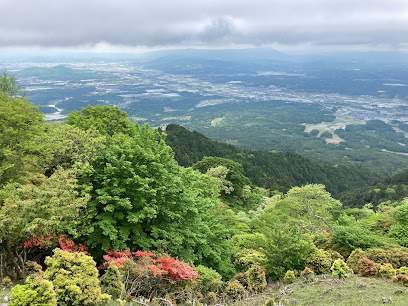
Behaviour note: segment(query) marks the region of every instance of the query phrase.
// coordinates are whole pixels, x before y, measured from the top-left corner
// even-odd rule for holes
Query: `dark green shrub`
[[[363,276],[370,277],[376,277],[378,274],[378,269],[373,261],[367,258],[368,257],[364,257],[359,260],[358,269],[358,273]]]
[[[386,263],[386,264],[380,266],[379,272],[378,274],[380,277],[391,278],[396,275],[396,271],[390,263]]]
[[[45,279],[40,275],[32,275],[26,278],[25,285],[18,285],[13,288],[11,294],[11,301],[10,306],[38,306],[43,305],[52,306],[57,305],[57,295],[54,289],[53,283],[50,281]]]
[[[245,295],[246,291],[243,285],[237,280],[231,280],[228,284],[225,290],[226,295],[231,298],[234,300],[241,300]]]
[[[350,255],[347,260],[346,262],[349,267],[355,272],[358,273],[360,259],[366,256],[366,252],[361,249],[355,249]]]
[[[330,268],[331,268],[333,262],[330,253],[321,249],[317,249],[317,250],[310,254],[306,261],[306,265],[313,270],[314,274],[322,274],[330,272]]]
[[[343,260],[339,259],[335,260],[331,268],[333,278],[345,278],[349,276],[351,271],[351,270]]]
[[[101,287],[103,292],[107,294],[111,295],[112,299],[116,299],[121,298],[124,293],[125,289],[125,287],[122,281],[121,280],[121,276],[118,268],[116,265],[110,264],[106,270],[104,275],[101,278]]]
[[[285,275],[283,279],[284,283],[289,284],[293,283],[296,279],[296,275],[294,271],[288,270],[285,274]]]
[[[252,265],[245,273],[248,285],[247,284],[248,291],[256,293],[261,292],[266,288],[267,284],[265,274],[266,271],[261,266],[257,265]]]
[[[58,305],[87,305],[94,304],[98,302],[105,302],[110,300],[110,296],[106,294],[102,294],[98,278],[98,272],[95,261],[89,256],[81,252],[72,253],[55,248],[53,257],[48,257],[45,261],[48,267],[44,274],[45,278],[53,283],[55,292],[57,293]]]

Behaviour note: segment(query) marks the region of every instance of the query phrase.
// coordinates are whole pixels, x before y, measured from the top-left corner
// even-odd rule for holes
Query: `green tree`
[[[75,120],[70,117],[68,122],[82,129],[97,128],[106,138],[104,146],[91,162],[90,171],[81,175],[79,181],[82,186],[88,186],[91,197],[86,210],[91,216],[87,223],[88,231],[81,237],[87,241],[93,255],[101,257],[106,249],[157,250],[178,256],[184,260],[213,267],[225,275],[233,271],[230,246],[226,238],[232,235],[222,224],[216,224],[211,211],[217,207],[218,187],[216,179],[201,174],[197,171],[180,167],[175,163],[172,150],[164,142],[164,135],[146,126],[140,127],[125,118],[125,114],[120,113],[120,123],[115,122],[107,132],[102,123],[117,115],[117,108],[104,108],[100,113],[97,108],[88,107],[80,113],[74,115]]]
[[[28,175],[41,170],[45,160],[44,151],[46,147],[44,143],[43,130],[44,124],[43,115],[38,112],[38,108],[33,106],[21,95],[13,77],[9,78],[5,71],[0,78],[0,179],[0,187],[9,182],[18,181],[22,182],[26,179]]]
[[[111,136],[117,133],[123,133],[132,136],[136,134],[137,127],[129,121],[127,113],[116,107],[98,105],[96,106],[89,106],[84,108],[80,111],[75,111],[70,114],[66,120],[67,124],[76,126],[84,130],[87,130],[91,128],[98,130],[103,135],[107,135]]]
[[[0,196],[3,200],[0,209],[0,233],[1,245],[5,252],[7,263],[14,271],[21,280],[25,277],[24,272],[25,250],[22,244],[32,236],[43,234],[50,235],[50,233],[57,235],[69,233],[75,235],[80,217],[80,211],[85,205],[88,200],[87,196],[80,197],[76,189],[75,172],[61,169],[48,178],[40,176],[34,184],[21,185],[17,184],[10,184],[1,190]]]
[[[329,229],[333,228],[330,224],[333,220],[332,212],[341,208],[341,203],[337,200],[332,198],[330,194],[325,189],[324,185],[315,184],[311,184],[300,187],[295,187],[290,190],[289,191],[284,199],[276,203],[275,207],[269,212],[279,215],[282,221],[289,218],[301,221],[305,223],[310,232],[315,232],[324,229]]]

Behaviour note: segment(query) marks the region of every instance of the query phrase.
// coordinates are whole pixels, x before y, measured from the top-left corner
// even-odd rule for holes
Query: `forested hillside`
[[[357,207],[361,208],[365,205],[370,204],[375,208],[382,204],[385,205],[398,206],[401,201],[408,197],[408,170],[405,170],[389,178],[384,179],[376,183],[375,185],[363,187],[343,193],[340,198],[344,205],[351,207]]]
[[[294,152],[269,152],[249,150],[242,150],[232,145],[214,141],[195,131],[191,132],[182,126],[172,124],[167,126],[166,131],[167,136],[166,142],[173,150],[175,154],[175,158],[180,165],[185,166],[191,166],[206,156],[212,156],[226,158],[230,159],[239,163],[243,166],[244,173],[255,185],[285,192],[292,187],[313,183],[324,184],[329,192],[335,195],[341,192],[359,187],[373,184],[379,178],[366,168],[355,166],[338,166],[320,165]]]
[[[326,190],[325,183],[337,192],[373,179],[369,173],[349,168],[320,166],[294,153],[273,153],[239,150],[231,146],[220,144],[178,126],[169,126],[167,134],[131,121],[126,113],[118,108],[104,105],[89,106],[70,114],[64,122],[48,123],[15,84],[15,80],[3,72],[0,82],[0,280],[5,292],[10,292],[10,306],[47,305],[171,305],[177,304],[240,305],[267,289],[268,282],[300,283],[304,285],[315,281],[319,274],[337,284],[350,276],[353,271],[365,277],[380,277],[407,287],[408,281],[408,200],[402,200],[391,204],[383,203],[374,210],[368,205],[363,208],[346,208]],[[289,302],[284,288],[284,293],[258,296],[262,304],[273,305],[280,301]],[[406,172],[386,182],[397,185],[405,182]],[[396,295],[395,301],[402,303],[403,299]]]

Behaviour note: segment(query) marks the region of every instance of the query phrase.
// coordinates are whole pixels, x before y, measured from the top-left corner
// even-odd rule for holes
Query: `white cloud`
[[[318,47],[330,45],[378,47],[399,48],[408,45],[408,0],[366,0],[358,2],[354,0],[259,0],[247,1],[225,0],[196,0],[192,1],[178,0],[153,0],[149,1],[137,0],[36,0],[0,0],[0,9],[2,16],[0,23],[0,47],[18,46],[69,47],[106,45],[136,47],[187,47],[196,46],[217,47],[261,45],[277,45],[288,46],[305,45]]]

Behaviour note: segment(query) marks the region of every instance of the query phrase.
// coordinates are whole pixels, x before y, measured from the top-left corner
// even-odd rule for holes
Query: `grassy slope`
[[[292,294],[282,296],[283,305],[291,305],[291,300],[296,299],[297,305],[339,305],[343,306],[366,305],[375,305],[383,303],[382,298],[387,298],[392,297],[392,305],[408,305],[408,288],[398,284],[395,284],[388,280],[377,278],[368,278],[355,275],[344,281],[335,281],[330,277],[325,278],[321,276],[316,277],[316,281],[308,283],[299,280],[293,284],[287,285],[270,285],[265,293],[250,297],[243,301],[236,303],[236,305],[263,305],[267,299],[279,296],[281,290],[286,287],[286,291],[293,290]]]

